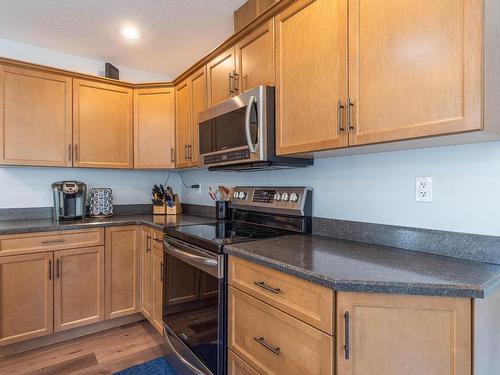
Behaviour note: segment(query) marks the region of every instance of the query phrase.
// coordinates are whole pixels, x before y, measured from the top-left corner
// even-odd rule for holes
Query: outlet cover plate
[[[432,177],[416,177],[416,202],[432,203],[433,197],[432,191],[433,185]]]

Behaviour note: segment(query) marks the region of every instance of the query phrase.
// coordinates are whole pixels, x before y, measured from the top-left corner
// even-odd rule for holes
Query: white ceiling
[[[0,38],[13,40],[94,59],[102,60],[129,67],[174,78],[233,33],[233,12],[247,0],[0,0]],[[142,35],[138,41],[125,40],[119,33],[119,29],[127,24],[139,28]]]

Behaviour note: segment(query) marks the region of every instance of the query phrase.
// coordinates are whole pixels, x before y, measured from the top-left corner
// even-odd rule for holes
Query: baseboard
[[[65,331],[52,334],[45,336],[32,339],[0,347],[0,359],[15,354],[62,342],[87,335],[107,330],[128,324],[141,321],[145,319],[141,313],[134,314],[118,318],[103,321],[86,326],[76,328]]]

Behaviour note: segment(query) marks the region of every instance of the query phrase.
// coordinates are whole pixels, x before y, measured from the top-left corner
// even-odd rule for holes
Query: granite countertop
[[[377,245],[313,235],[289,235],[270,239],[229,245],[224,248],[225,252],[277,270],[339,291],[383,293],[483,298],[500,284],[500,266],[455,258]]]
[[[32,232],[65,230],[80,229],[92,227],[98,227],[128,225],[146,225],[155,229],[162,230],[167,227],[205,223],[214,222],[214,218],[181,214],[173,216],[155,215],[126,215],[100,219],[88,218],[77,220],[62,221],[58,222],[52,219],[20,220],[0,220],[0,235],[26,233]]]

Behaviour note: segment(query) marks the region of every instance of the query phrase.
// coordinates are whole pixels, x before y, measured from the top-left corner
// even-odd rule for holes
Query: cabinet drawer
[[[250,366],[230,350],[228,350],[228,374],[235,375],[259,375],[259,373],[257,372]]]
[[[99,246],[104,245],[104,231],[102,227],[95,229],[89,229],[65,231],[42,232],[0,236],[0,255],[7,255],[19,253],[31,253],[52,250],[56,250],[72,248]]]
[[[229,325],[228,330],[228,345],[231,350],[260,373],[267,374],[286,374],[290,375],[297,374],[303,375],[310,374],[320,375],[333,374],[333,353],[334,343],[332,337],[232,287],[229,287],[228,304]]]
[[[297,278],[235,257],[229,257],[229,284],[309,324],[329,334],[333,334],[334,296],[333,290]]]

